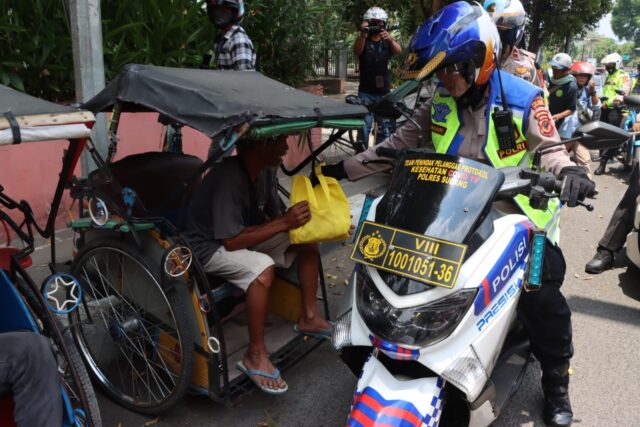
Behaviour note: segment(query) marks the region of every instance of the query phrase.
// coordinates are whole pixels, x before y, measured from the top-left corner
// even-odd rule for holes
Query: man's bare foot
[[[269,359],[267,353],[259,352],[261,353],[253,352],[254,353],[247,352],[243,357],[243,364],[246,369],[250,371],[262,371],[271,374],[275,373],[276,369]],[[270,389],[274,391],[286,390],[287,386],[286,382],[280,377],[275,379],[256,374],[254,375],[250,375],[255,381],[263,387]]]
[[[322,317],[316,316],[315,318],[309,319],[302,317],[298,320],[297,324],[297,328],[299,332],[325,333],[325,332],[333,329],[333,326]]]

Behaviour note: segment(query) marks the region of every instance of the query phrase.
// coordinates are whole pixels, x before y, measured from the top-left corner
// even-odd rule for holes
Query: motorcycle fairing
[[[445,381],[440,377],[429,377],[405,381],[399,381],[391,374],[377,358],[371,356],[365,364],[356,389],[351,411],[347,423],[348,427],[374,427],[378,426],[417,427],[436,427],[439,422],[443,405],[444,389]]]
[[[489,376],[508,331],[508,324],[516,314],[517,302],[526,266],[520,263],[518,267],[492,299],[492,303],[476,316],[471,307],[452,333],[444,340],[419,350],[420,355],[417,361],[440,376],[453,362],[471,346]],[[500,265],[500,260],[510,249],[511,243],[527,233],[527,218],[523,215],[514,215],[502,216],[494,221],[494,232],[477,251],[465,261],[454,289],[434,288],[426,292],[401,297],[392,292],[380,278],[375,269],[369,269],[376,286],[387,300],[396,307],[409,307],[423,304],[437,300],[464,288],[478,287],[496,264]],[[351,318],[351,341],[353,346],[372,346],[370,338],[372,333],[359,315],[358,310],[352,309],[349,314]],[[350,297],[355,304],[356,283],[352,282]],[[485,325],[478,326],[484,320]]]
[[[474,313],[476,316],[483,312],[493,301],[509,281],[509,280],[517,271],[526,267],[529,251],[530,232],[535,225],[529,221],[515,224],[515,231],[507,247],[502,253],[498,261],[484,278],[481,283],[478,294],[474,303]]]

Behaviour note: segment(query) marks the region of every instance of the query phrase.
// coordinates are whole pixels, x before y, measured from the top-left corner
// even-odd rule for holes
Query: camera
[[[364,27],[363,32],[367,35],[376,35],[382,32],[383,31],[383,27],[379,26],[369,26],[365,28]]]

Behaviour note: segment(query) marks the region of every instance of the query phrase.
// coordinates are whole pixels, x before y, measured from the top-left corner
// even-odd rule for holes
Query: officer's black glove
[[[578,201],[583,201],[588,196],[592,195],[595,190],[595,183],[589,179],[585,170],[578,166],[569,166],[562,169],[559,175],[559,179],[562,180],[562,184],[560,197],[560,201],[567,203],[568,207],[573,207],[577,206]]]
[[[348,176],[345,170],[343,161],[340,161],[339,163],[331,165],[325,165],[321,167],[322,174],[328,177],[332,177],[338,180],[347,179]]]

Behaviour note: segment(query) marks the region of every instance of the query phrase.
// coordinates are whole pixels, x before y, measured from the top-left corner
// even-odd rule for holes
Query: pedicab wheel
[[[68,401],[64,402],[71,408],[74,423],[69,424],[68,420],[63,424],[75,427],[101,427],[102,425],[98,401],[86,368],[75,345],[74,341],[68,328],[65,329],[60,320],[53,315],[36,295],[32,289],[23,281],[18,281],[18,288],[24,297],[33,316],[38,320],[37,324],[42,334],[48,338],[51,344],[54,356],[57,362],[62,386],[66,392]]]
[[[190,385],[194,363],[193,331],[188,319],[187,310],[191,309],[188,288],[180,282],[164,291],[158,278],[160,271],[159,260],[154,262],[143,254],[140,249],[120,240],[101,237],[81,249],[72,265],[72,273],[80,282],[83,289],[83,303],[70,316],[74,338],[91,374],[110,397],[123,406],[141,413],[156,415],[170,408],[182,398]]]
[[[88,373],[83,361],[76,347],[70,331],[66,330],[64,334],[65,345],[69,359],[70,366],[64,366],[59,358],[59,368],[63,374],[62,379],[63,385],[70,399],[71,407],[74,408],[74,415],[80,426],[100,427],[102,426],[98,401]],[[82,398],[82,393],[84,396],[84,404]],[[66,361],[63,356],[62,361]],[[72,370],[76,372],[66,372]]]

